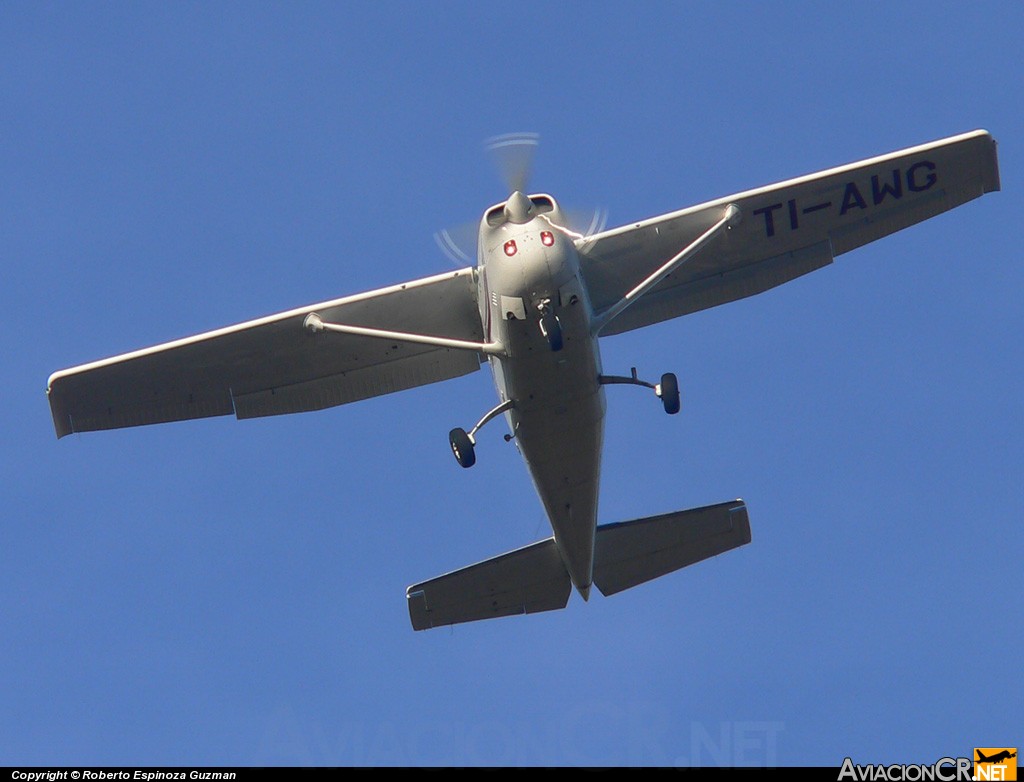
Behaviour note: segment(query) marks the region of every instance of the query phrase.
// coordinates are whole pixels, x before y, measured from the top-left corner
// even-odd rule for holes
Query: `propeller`
[[[540,133],[519,132],[494,136],[484,142],[485,149],[494,162],[510,194],[526,194],[529,181],[540,140]],[[434,235],[435,242],[452,264],[458,268],[475,264],[478,224],[474,222],[438,231]],[[567,226],[557,226],[576,238],[588,237],[602,231],[606,226],[608,215],[605,209],[599,208],[592,210],[569,210],[564,212]]]
[[[568,228],[583,237],[589,237],[604,230],[608,220],[608,210],[602,207],[598,207],[591,210],[580,210],[572,209],[565,211],[568,224]]]
[[[496,136],[486,140],[484,146],[495,162],[509,192],[526,192],[540,138],[538,133],[520,132]]]
[[[478,222],[468,222],[457,226],[435,232],[434,237],[435,242],[452,264],[458,269],[468,265],[473,266],[476,262],[475,257],[478,232]]]

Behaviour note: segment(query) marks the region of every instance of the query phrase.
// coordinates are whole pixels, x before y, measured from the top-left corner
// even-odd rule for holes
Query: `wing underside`
[[[596,312],[614,305],[625,293],[714,224],[731,203],[741,208],[742,221],[713,241],[605,327],[602,336],[623,332],[760,293],[831,263],[834,257],[1000,188],[995,140],[985,131],[976,131],[741,193],[585,238],[577,242],[584,277]]]
[[[47,389],[57,435],[231,414],[247,418],[321,409],[463,375],[480,368],[480,356],[474,352],[336,333],[311,333],[302,326],[306,314],[315,311],[328,321],[372,328],[380,328],[480,342],[482,338],[473,269],[465,269],[379,290],[312,305],[54,373]]]

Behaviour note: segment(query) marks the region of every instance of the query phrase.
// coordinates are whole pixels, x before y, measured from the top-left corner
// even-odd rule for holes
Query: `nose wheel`
[[[537,306],[539,313],[539,327],[542,334],[546,339],[552,352],[562,351],[563,345],[563,337],[561,325],[552,305],[551,299],[545,298],[540,301]]]
[[[541,332],[547,340],[551,351],[557,352],[563,349],[563,336],[561,326],[558,318],[552,311],[547,311],[542,316],[539,322]]]

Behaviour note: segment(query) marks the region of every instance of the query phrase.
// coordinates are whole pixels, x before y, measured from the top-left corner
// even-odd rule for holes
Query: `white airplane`
[[[979,130],[748,191],[591,235],[572,233],[558,204],[549,194],[527,195],[516,186],[507,200],[486,209],[478,229],[477,266],[319,303],[53,373],[47,391],[58,438],[71,433],[232,414],[240,419],[322,409],[464,375],[489,362],[500,401],[467,432],[459,427],[450,432],[450,446],[461,467],[474,465],[476,434],[488,422],[502,414],[529,470],[552,527],[553,537],[407,588],[413,629],[564,608],[574,586],[586,601],[594,584],[607,596],[750,542],[747,510],[742,500],[618,523],[596,524],[606,384],[625,383],[652,388],[670,415],[680,411],[678,383],[670,372],[654,384],[629,376],[606,375],[601,365],[599,339],[760,293],[831,263],[836,256],[1000,188],[995,142],[987,131]]]

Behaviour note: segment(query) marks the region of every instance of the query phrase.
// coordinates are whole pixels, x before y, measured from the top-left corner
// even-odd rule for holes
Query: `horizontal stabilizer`
[[[550,538],[410,587],[407,592],[410,617],[415,630],[497,617],[560,609],[566,607],[571,591],[571,582],[553,538]]]
[[[747,511],[742,499],[720,504],[619,523],[597,526],[593,581],[603,595],[608,596],[748,543],[752,540]]]

